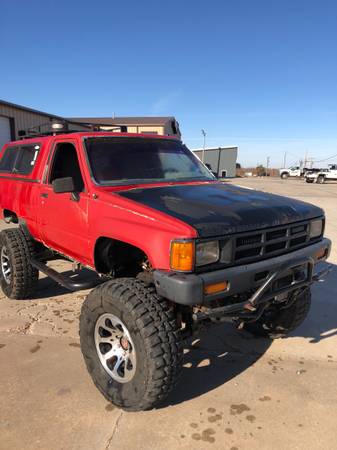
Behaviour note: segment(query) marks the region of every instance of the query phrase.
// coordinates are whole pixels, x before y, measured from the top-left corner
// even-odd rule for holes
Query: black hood
[[[119,195],[140,203],[177,218],[191,225],[197,230],[200,237],[209,237],[249,231],[291,223],[322,216],[324,213],[322,209],[307,203],[289,198],[254,190],[247,189],[224,183],[215,182],[195,185],[178,185],[148,188],[138,188],[120,192]]]

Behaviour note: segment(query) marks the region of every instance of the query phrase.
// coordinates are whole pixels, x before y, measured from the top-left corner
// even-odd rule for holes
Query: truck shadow
[[[314,344],[318,343],[322,340],[327,339],[337,334],[337,309],[336,305],[337,297],[337,265],[333,264],[332,271],[328,274],[323,282],[315,283],[312,287],[312,299],[311,308],[308,316],[301,326],[292,332],[289,336],[307,338],[309,343]]]
[[[256,338],[245,332],[239,332],[230,325],[226,324],[212,328],[208,331],[201,333],[199,337],[193,340],[185,349],[184,360],[182,374],[178,384],[162,407],[181,403],[200,396],[226,383],[255,364],[265,353],[272,343],[272,340],[264,338]]]
[[[177,386],[162,407],[181,403],[200,396],[226,383],[255,364],[266,352],[272,344],[272,340],[264,338],[256,338],[246,332],[239,332],[230,325],[224,324],[209,329],[209,331],[204,332],[185,346],[184,364],[181,379]],[[312,289],[312,306],[308,316],[301,326],[289,335],[292,337],[302,337],[307,341],[302,343],[316,344],[323,340],[337,335],[337,310],[336,306],[337,292],[337,266],[333,264],[333,269],[324,282],[315,284]],[[288,346],[292,345],[290,338]],[[273,361],[267,363],[273,366]]]

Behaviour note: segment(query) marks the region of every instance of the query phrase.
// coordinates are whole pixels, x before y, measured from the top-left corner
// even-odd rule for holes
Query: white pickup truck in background
[[[298,166],[294,166],[296,167],[285,168],[279,169],[280,176],[282,179],[286,179],[289,177],[301,177],[303,174],[303,170]]]
[[[287,168],[283,168],[279,169],[279,173],[281,178],[283,179],[287,179],[289,177],[300,177],[304,176],[306,172],[310,170],[310,169],[298,166],[292,166],[294,167]]]
[[[293,166],[295,167],[285,168],[279,169],[280,176],[282,179],[286,179],[289,177],[298,177],[296,178],[305,177],[306,179],[307,174],[310,173],[315,174],[325,169],[313,168],[309,168],[297,166]]]
[[[337,164],[332,164],[326,169],[321,169],[320,171],[316,172],[310,172],[310,171],[305,174],[305,178],[307,183],[312,183],[317,182],[315,183],[321,184],[325,183],[327,181],[333,181],[333,180],[337,181]]]

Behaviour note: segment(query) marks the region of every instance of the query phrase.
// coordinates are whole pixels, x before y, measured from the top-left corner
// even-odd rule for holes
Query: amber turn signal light
[[[219,292],[226,291],[228,287],[228,282],[226,281],[218,283],[208,285],[204,287],[204,293],[207,294],[214,294]]]
[[[171,243],[171,255],[170,264],[172,270],[183,271],[192,271],[194,264],[194,242],[182,242],[176,241]]]
[[[327,252],[327,250],[328,249],[324,248],[316,252],[315,256],[316,260],[318,260],[322,259],[326,256]]]

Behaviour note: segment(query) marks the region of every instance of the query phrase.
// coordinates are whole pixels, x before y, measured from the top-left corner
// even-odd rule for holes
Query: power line
[[[297,166],[299,162],[299,160],[295,160],[292,164],[289,165],[288,163],[288,167]]]
[[[327,158],[320,160],[315,160],[315,164],[317,162],[323,162],[334,158],[337,157],[337,154],[336,154],[334,155],[333,155]]]

